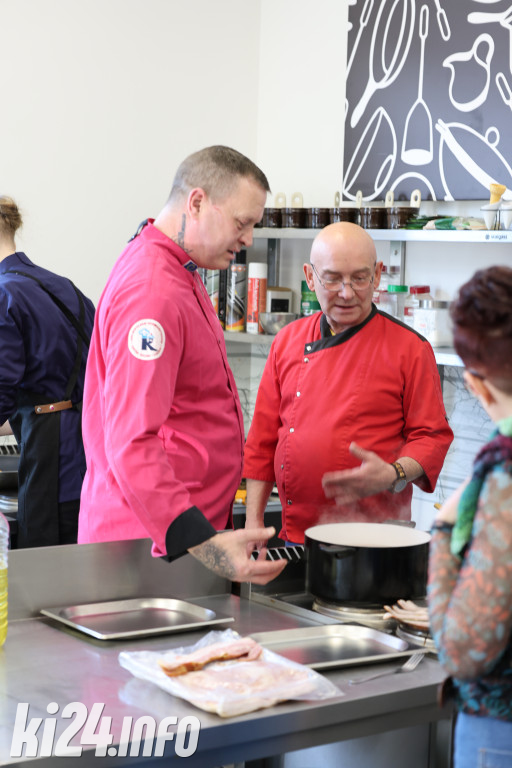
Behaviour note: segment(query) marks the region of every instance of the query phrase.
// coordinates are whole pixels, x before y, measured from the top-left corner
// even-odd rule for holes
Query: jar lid
[[[408,291],[408,286],[406,285],[396,285],[390,284],[392,285],[388,285],[387,290],[389,292],[403,293],[407,293]]]
[[[446,301],[421,299],[419,301],[419,307],[425,309],[448,309],[450,305],[450,301]]]
[[[426,285],[414,285],[410,287],[410,293],[412,294],[416,294],[429,293],[430,291],[430,286]]]

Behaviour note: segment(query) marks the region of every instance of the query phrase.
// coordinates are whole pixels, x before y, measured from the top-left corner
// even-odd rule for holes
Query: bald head
[[[318,234],[313,243],[310,256],[310,263],[304,265],[304,272],[309,288],[315,291],[322,310],[332,331],[338,333],[363,322],[371,314],[373,291],[379,286],[382,262],[377,263],[375,245],[369,234],[361,227],[352,223],[340,222],[327,226]]]
[[[376,250],[373,239],[361,226],[348,222],[338,222],[330,225],[321,230],[313,242],[310,259],[312,263],[316,265],[317,261],[335,255],[341,256],[350,254],[372,267],[376,264]]]

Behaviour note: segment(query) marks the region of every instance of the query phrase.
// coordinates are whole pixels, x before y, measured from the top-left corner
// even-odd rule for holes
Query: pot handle
[[[322,552],[334,555],[338,557],[348,557],[356,552],[357,548],[342,545],[323,543],[318,543],[318,549]]]

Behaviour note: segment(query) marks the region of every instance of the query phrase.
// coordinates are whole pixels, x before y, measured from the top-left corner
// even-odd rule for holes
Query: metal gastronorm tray
[[[136,598],[70,606],[64,606],[41,609],[42,614],[94,637],[103,640],[140,637],[150,635],[180,632],[222,623],[233,622],[235,618],[218,615],[212,610],[178,599],[158,598]]]
[[[378,630],[360,625],[348,624],[326,625],[295,629],[256,633],[250,636],[264,647],[289,659],[315,669],[324,669],[362,664],[409,656],[419,650],[402,639]]]

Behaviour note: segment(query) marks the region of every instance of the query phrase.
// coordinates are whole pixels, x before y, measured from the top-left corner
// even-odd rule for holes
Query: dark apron
[[[80,310],[78,320],[64,303],[46,288],[38,279],[27,273],[8,270],[35,280],[61,310],[77,331],[77,349],[74,364],[67,383],[64,400],[57,402],[50,397],[24,390],[18,390],[16,411],[9,422],[20,449],[20,457],[18,473],[18,531],[17,544],[18,548],[55,545],[72,541],[64,540],[59,522],[59,484],[60,423],[62,410],[74,409],[80,411],[82,402],[71,402],[71,395],[75,387],[81,367],[84,344],[88,347],[90,341],[84,327],[85,311],[83,299],[76,287],[71,283],[78,297]],[[76,528],[78,523],[78,499],[76,509]]]

